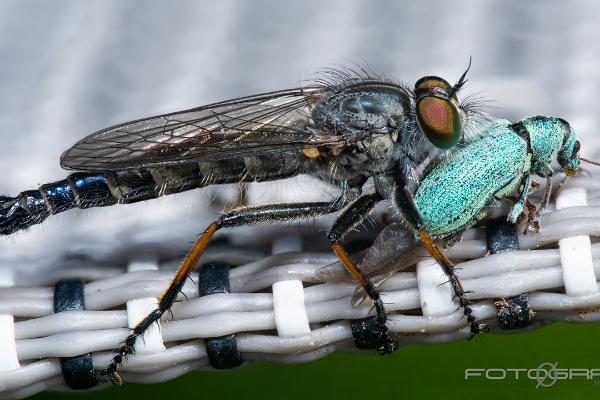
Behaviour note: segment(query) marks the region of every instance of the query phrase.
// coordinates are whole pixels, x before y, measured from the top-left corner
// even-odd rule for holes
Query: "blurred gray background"
[[[254,93],[296,86],[321,68],[338,65],[367,64],[396,79],[410,83],[427,74],[439,74],[454,83],[473,56],[473,64],[464,93],[477,93],[489,99],[489,110],[493,115],[515,119],[534,114],[556,115],[568,119],[582,137],[582,155],[593,157],[600,148],[597,132],[599,108],[596,97],[600,91],[600,30],[597,1],[569,1],[522,2],[518,1],[271,1],[51,1],[0,0],[0,193],[10,195],[67,176],[58,163],[61,153],[78,139],[94,131],[116,123]],[[205,208],[212,195],[196,191],[136,205],[72,211],[48,219],[44,224],[0,241],[0,260],[5,264],[26,258],[36,259],[50,251],[61,251],[74,241],[104,241],[115,238],[118,231],[136,232],[143,242],[144,234],[169,235],[180,229],[190,229],[186,240],[203,229],[203,222],[194,216]],[[322,189],[290,184],[259,189],[272,197],[322,195]]]

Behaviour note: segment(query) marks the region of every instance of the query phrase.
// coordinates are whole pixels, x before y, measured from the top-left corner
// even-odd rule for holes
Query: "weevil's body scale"
[[[530,138],[532,157],[532,168],[533,172],[541,176],[545,176],[546,171],[553,158],[556,154],[556,149],[560,148],[564,137],[561,125],[563,123],[561,119],[537,118],[532,118],[526,125],[527,130]],[[571,135],[565,144],[566,148],[572,148],[574,140],[576,140],[575,135]],[[578,167],[578,163],[571,168],[575,169]]]
[[[462,230],[476,222],[484,209],[492,205],[495,200],[513,192],[519,187],[522,174],[529,171],[529,164],[522,161],[527,158],[527,142],[507,127],[497,126],[488,136],[461,149],[433,169],[421,183],[416,195],[416,202],[423,219],[424,227],[431,237],[445,237]],[[496,196],[487,196],[492,192]]]

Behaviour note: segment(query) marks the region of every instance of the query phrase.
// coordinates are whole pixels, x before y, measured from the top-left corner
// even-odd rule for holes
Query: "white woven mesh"
[[[370,304],[350,305],[356,287],[333,254],[326,252],[289,251],[307,246],[312,226],[306,231],[272,240],[271,247],[275,254],[265,256],[259,247],[218,244],[207,250],[201,261],[225,261],[239,266],[230,271],[231,293],[215,294],[199,298],[195,273],[185,287],[161,328],[146,335],[146,344],[123,364],[123,380],[131,382],[155,382],[168,380],[192,370],[210,368],[203,339],[235,333],[238,347],[245,361],[263,360],[288,363],[306,362],[336,351],[357,352],[348,320],[366,317],[372,312]],[[0,288],[0,319],[4,333],[2,371],[0,375],[0,397],[19,398],[47,389],[66,389],[58,358],[93,352],[94,369],[103,370],[109,362],[111,352],[129,332],[127,319],[136,313],[133,299],[159,297],[171,278],[181,257],[164,258],[159,248],[154,256],[147,247],[144,252],[126,256],[122,248],[113,255],[98,253],[95,262],[71,260],[49,274],[24,274],[17,277],[18,286]],[[461,260],[459,274],[473,302],[474,314],[494,331],[499,331],[494,299],[528,293],[530,306],[536,312],[532,328],[554,321],[591,322],[600,319],[600,293],[595,279],[581,280],[586,277],[600,276],[600,244],[588,239],[600,234],[600,208],[596,207],[600,185],[592,176],[578,176],[565,184],[557,197],[567,208],[554,210],[555,202],[541,219],[542,232],[518,235],[521,250],[486,256],[485,236],[480,227],[470,230],[462,241],[447,251],[451,258]],[[427,275],[423,272],[431,262],[424,259],[396,273],[382,285],[382,297],[389,315],[388,328],[397,334],[401,344],[413,342],[445,342],[464,339],[468,332],[466,322],[451,300],[451,292],[444,286],[442,272]],[[86,311],[53,312],[53,283],[66,277],[78,277],[87,281],[85,288]],[[298,286],[286,286],[289,296],[273,295],[273,286],[286,281],[301,282]],[[582,206],[572,206],[566,196],[585,194]],[[573,237],[584,240],[578,244],[558,240]],[[296,323],[304,319],[310,323],[305,327]],[[8,340],[14,328],[14,341]]]

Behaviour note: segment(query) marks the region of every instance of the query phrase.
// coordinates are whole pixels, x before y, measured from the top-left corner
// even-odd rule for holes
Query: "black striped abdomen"
[[[22,191],[17,197],[0,196],[0,235],[7,235],[40,223],[49,216],[74,208],[86,208],[110,206],[116,204],[127,204],[155,198],[164,195],[176,193],[213,184],[233,183],[243,181],[263,181],[279,179],[295,175],[299,172],[301,158],[296,154],[238,158],[222,161],[196,163],[196,162],[149,168],[142,168],[119,171],[95,172],[75,172],[63,180],[43,185],[37,190]]]

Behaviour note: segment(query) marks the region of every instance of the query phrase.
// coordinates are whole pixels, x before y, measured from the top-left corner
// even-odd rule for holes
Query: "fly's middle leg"
[[[389,336],[386,324],[387,318],[382,300],[379,291],[367,278],[354,263],[350,258],[340,243],[340,242],[347,233],[358,225],[362,223],[375,206],[382,198],[377,194],[371,194],[360,197],[349,206],[338,218],[331,229],[328,235],[333,250],[344,266],[351,274],[356,282],[360,284],[373,302],[376,313],[376,320],[380,327],[381,335],[379,339],[379,345],[378,352],[383,355],[391,353],[398,348],[398,343]]]
[[[118,385],[121,381],[118,370],[125,357],[133,353],[135,344],[138,338],[143,335],[150,326],[161,318],[163,314],[170,309],[187,278],[193,270],[211,238],[217,230],[224,228],[263,223],[280,222],[329,214],[338,211],[345,205],[343,201],[329,202],[299,203],[270,205],[238,209],[224,215],[214,222],[210,224],[196,242],[180,266],[171,282],[159,299],[158,307],[150,313],[138,324],[134,327],[130,335],[126,337],[122,345],[115,350],[115,354],[105,372],[113,384]]]

